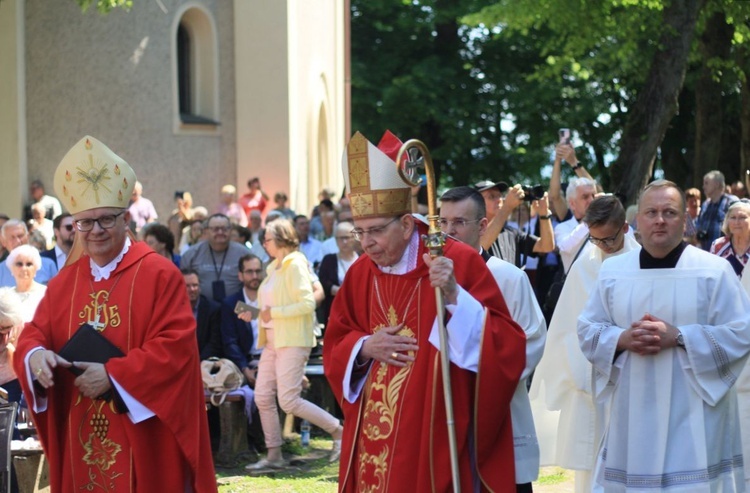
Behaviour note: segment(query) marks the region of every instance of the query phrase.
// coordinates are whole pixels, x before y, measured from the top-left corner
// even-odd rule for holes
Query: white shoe
[[[268,469],[280,469],[286,467],[286,462],[283,458],[278,460],[273,461],[266,458],[264,458],[255,463],[249,464],[245,466],[245,470],[254,471]]]
[[[339,460],[340,459],[342,442],[340,438],[339,440],[335,440],[333,441],[333,445],[331,453],[329,457],[329,462],[335,462]]]

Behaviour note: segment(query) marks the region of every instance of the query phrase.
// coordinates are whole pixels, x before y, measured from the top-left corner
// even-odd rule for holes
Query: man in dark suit
[[[243,286],[241,290],[229,296],[222,302],[221,313],[221,331],[224,352],[227,358],[233,361],[246,377],[250,386],[254,388],[257,365],[257,361],[260,356],[260,351],[256,350],[255,345],[257,330],[257,317],[254,321],[250,312],[235,314],[235,307],[239,301],[258,308],[257,303],[258,289],[263,278],[263,267],[260,259],[255,254],[247,254],[239,259],[239,267],[238,277]]]
[[[50,249],[40,253],[41,257],[47,257],[56,263],[58,272],[64,266],[68,255],[73,245],[76,230],[71,214],[66,212],[54,218],[53,223],[53,227],[56,245]]]
[[[258,289],[264,276],[264,270],[261,260],[255,255],[251,253],[240,257],[238,264],[238,277],[243,286],[241,290],[229,296],[222,302],[221,311],[221,332],[225,357],[233,361],[246,377],[249,386],[254,388],[256,379],[257,366],[261,351],[254,346],[257,339],[257,316],[254,320],[251,312],[235,314],[235,306],[240,301],[258,309]],[[248,444],[259,453],[266,451],[259,415],[256,409],[248,429]]]
[[[199,277],[197,271],[185,268],[181,270],[186,285],[188,297],[196,320],[196,331],[197,341],[201,362],[211,357],[222,357],[222,347],[220,325],[221,309],[220,305],[201,294]],[[208,406],[207,415],[212,452],[218,451],[221,438],[220,414],[218,407]]]
[[[201,361],[213,357],[223,357],[221,335],[220,320],[221,314],[220,309],[220,305],[201,294],[199,277],[197,271],[190,269],[183,269],[182,272],[186,285],[188,295],[196,322],[196,333]]]

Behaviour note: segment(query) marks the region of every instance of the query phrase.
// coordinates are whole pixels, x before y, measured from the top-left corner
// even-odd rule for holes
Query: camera
[[[708,234],[707,231],[703,230],[699,230],[696,234],[696,239],[699,240],[705,240],[708,238]]]
[[[544,186],[540,185],[534,185],[530,186],[521,186],[524,193],[524,197],[523,200],[531,202],[532,201],[539,200],[544,197],[545,191]]]

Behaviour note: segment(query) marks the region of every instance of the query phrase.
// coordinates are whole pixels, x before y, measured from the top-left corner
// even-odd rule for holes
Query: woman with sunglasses
[[[37,249],[29,245],[20,245],[11,251],[6,261],[16,282],[14,290],[20,300],[20,310],[23,322],[31,321],[38,306],[46,291],[46,287],[34,280],[36,273],[41,267],[41,256]],[[14,344],[23,329],[23,323],[11,333],[10,340]]]

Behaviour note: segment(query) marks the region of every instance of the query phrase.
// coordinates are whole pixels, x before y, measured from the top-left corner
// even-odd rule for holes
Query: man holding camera
[[[486,214],[489,221],[486,234],[482,237],[481,246],[495,256],[520,267],[521,261],[520,257],[522,252],[526,255],[535,256],[540,253],[547,253],[553,251],[555,246],[547,195],[538,186],[525,189],[520,185],[509,188],[506,183],[486,180],[474,184],[474,188],[482,194],[486,207]],[[506,224],[512,213],[522,204],[524,200],[531,200],[537,208],[540,225],[540,237],[524,232]],[[505,198],[502,194],[507,191]]]
[[[588,226],[582,220],[596,194],[596,183],[588,178],[576,178],[569,183],[566,193],[569,207],[572,213],[572,217],[556,226],[554,230],[555,239],[563,265],[564,271],[568,272],[577,255],[586,248],[586,239],[588,235]]]

